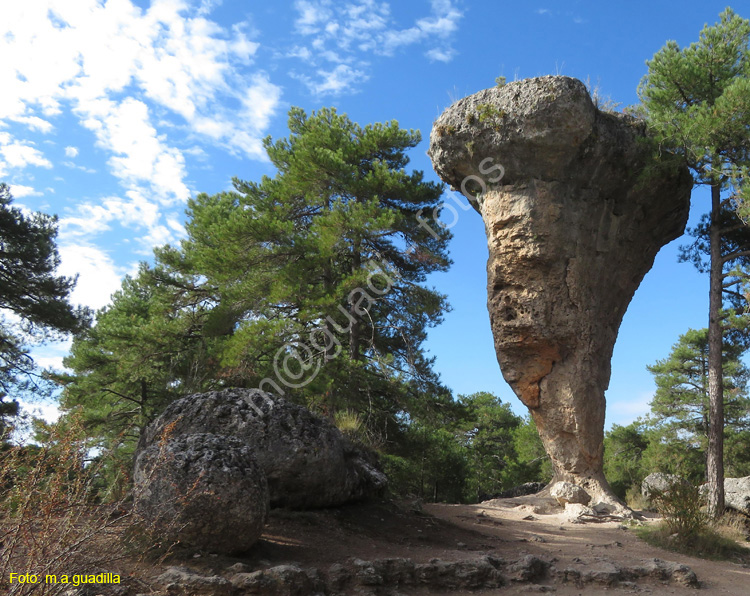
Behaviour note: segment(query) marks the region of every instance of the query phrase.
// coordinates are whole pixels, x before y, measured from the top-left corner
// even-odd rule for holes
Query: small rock
[[[550,563],[533,555],[527,555],[520,559],[509,567],[509,571],[513,573],[512,580],[525,582],[538,580],[544,578],[550,566]]]
[[[231,579],[231,584],[235,590],[243,594],[252,595],[275,596],[306,596],[312,593],[316,587],[307,572],[294,565],[281,565],[272,568],[251,573],[242,573],[234,575]]]
[[[327,574],[328,578],[328,584],[330,588],[337,592],[342,591],[345,586],[351,581],[352,575],[348,569],[339,563],[334,563],[329,569]]]
[[[651,497],[653,492],[667,492],[674,484],[686,482],[683,478],[676,475],[655,472],[648,475],[641,483],[641,492],[644,499],[649,500]]]
[[[535,542],[542,543],[546,543],[547,541],[546,539],[540,536],[536,535],[531,535],[529,539],[530,541]]]
[[[634,570],[637,575],[651,577],[665,581],[673,582],[679,585],[690,587],[698,587],[699,583],[696,575],[691,568],[683,564],[665,561],[656,558],[645,561],[645,565]]]
[[[581,570],[581,580],[586,583],[594,583],[606,586],[614,586],[621,578],[621,570],[612,563],[607,561],[600,561]]]
[[[746,515],[750,515],[750,476],[741,478],[725,478],[724,482],[725,492],[725,501],[726,507],[736,510]]]
[[[565,506],[563,514],[566,520],[572,523],[581,523],[582,516],[594,516],[595,514],[591,508],[579,503],[570,503]]]
[[[167,593],[171,595],[190,596],[204,595],[209,596],[229,596],[232,591],[232,585],[228,580],[220,576],[205,576],[183,567],[170,567],[156,579],[157,583],[165,585]]]
[[[568,504],[578,504],[587,505],[591,500],[591,496],[581,487],[568,482],[557,482],[552,487],[550,491],[550,495],[557,500],[559,504],[564,506]]]
[[[232,573],[248,573],[253,571],[249,565],[239,562],[237,562],[226,569],[227,572]]]

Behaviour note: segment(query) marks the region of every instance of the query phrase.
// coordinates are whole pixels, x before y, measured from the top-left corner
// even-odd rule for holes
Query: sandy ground
[[[185,553],[182,560],[178,557],[166,564],[188,566],[200,572],[221,573],[238,561],[253,570],[284,564],[293,564],[325,570],[333,563],[344,563],[354,558],[370,560],[404,556],[420,564],[436,558],[445,560],[475,559],[486,553],[512,561],[529,554],[555,559],[554,565],[559,569],[570,567],[582,569],[608,561],[618,567],[639,565],[646,559],[656,558],[686,564],[696,573],[701,584],[700,592],[708,595],[729,594],[738,596],[750,594],[750,566],[745,562],[714,562],[686,556],[652,547],[638,539],[633,532],[618,522],[577,524],[567,519],[563,510],[549,501],[524,497],[515,499],[495,500],[476,505],[404,504],[399,505],[383,502],[304,512],[274,511],[262,540],[243,557],[220,557]],[[648,594],[696,594],[694,589],[641,578],[635,586],[601,587],[587,585],[582,588],[549,580],[537,586],[522,584],[484,591],[480,594],[517,594],[546,591],[560,595],[629,593]],[[433,595],[469,593],[457,591],[440,593],[433,591]],[[405,596],[424,592],[411,592],[401,589]]]
[[[608,561],[618,566],[635,566],[645,559],[655,558],[682,563],[691,567],[700,581],[700,593],[709,595],[728,594],[737,596],[750,594],[750,567],[747,563],[709,561],[652,547],[636,537],[635,533],[618,522],[572,524],[561,509],[527,502],[522,498],[490,501],[477,505],[428,505],[425,509],[442,520],[449,521],[462,528],[477,530],[484,536],[493,537],[498,541],[496,552],[509,558],[516,553],[552,556],[557,559],[556,567],[580,567],[601,561]],[[696,593],[694,589],[639,580],[637,588],[599,588],[588,586],[581,590],[573,586],[555,584],[555,595],[630,593],[677,594]],[[504,594],[525,593],[526,585],[515,588],[498,590]],[[652,517],[647,523],[659,521]]]

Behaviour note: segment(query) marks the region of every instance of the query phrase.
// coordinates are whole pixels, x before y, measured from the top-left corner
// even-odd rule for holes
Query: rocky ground
[[[247,594],[303,596],[309,594],[405,595],[420,594],[496,594],[553,593],[561,595],[619,593],[654,594],[692,594],[695,588],[706,594],[748,594],[750,567],[746,562],[712,562],[660,550],[641,542],[627,526],[615,521],[580,523],[548,500],[526,497],[488,501],[477,505],[432,505],[376,503],[302,512],[275,510],[260,542],[242,557],[226,557],[204,552],[182,552],[159,566],[133,567],[128,594],[240,596]]]

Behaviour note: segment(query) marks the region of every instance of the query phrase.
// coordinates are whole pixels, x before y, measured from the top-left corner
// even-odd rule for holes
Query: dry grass
[[[664,491],[655,491],[650,498],[664,518],[662,522],[654,525],[642,527],[636,530],[637,535],[650,544],[687,555],[716,560],[727,560],[745,563],[750,561],[750,550],[744,544],[747,534],[747,519],[740,515],[727,513],[721,520],[711,522],[706,512],[704,500],[698,488],[688,483],[677,482]]]
[[[724,528],[709,525],[686,538],[672,532],[666,523],[661,523],[640,527],[635,530],[637,536],[652,545],[683,554],[714,560],[725,560],[743,563],[750,561],[750,549],[737,542],[736,535],[733,535]]]
[[[63,594],[72,585],[44,583],[47,575],[95,574],[110,571],[113,564],[124,556],[124,548],[113,548],[112,544],[120,544],[118,537],[130,515],[120,502],[105,506],[96,503],[94,485],[99,470],[96,465],[86,465],[87,451],[79,418],[72,417],[64,428],[53,428],[47,440],[40,446],[3,445],[0,456],[0,590],[10,596]],[[37,584],[10,582],[10,573],[36,576],[39,580]]]

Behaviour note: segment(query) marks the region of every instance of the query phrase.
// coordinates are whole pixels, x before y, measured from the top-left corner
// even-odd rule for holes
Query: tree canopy
[[[445,297],[424,284],[427,274],[447,269],[450,232],[441,226],[426,230],[418,218],[424,210],[439,217],[442,186],[424,181],[422,172],[407,172],[407,151],[421,140],[418,132],[402,130],[395,121],[362,127],[330,108],[309,115],[297,107],[289,111],[289,137],[277,140],[265,139],[264,146],[278,174],[255,182],[234,180],[234,191],[199,195],[188,203],[187,237],[180,245],[158,248],[154,266],[143,265],[138,275],[125,281],[110,305],[98,313],[95,327],[77,338],[66,364],[75,372],[68,378],[63,400],[66,409],[85,404],[92,426],[106,420],[111,441],[122,432],[133,437],[174,398],[190,392],[232,386],[256,387],[281,393],[331,417],[349,411],[362,419],[371,436],[386,442],[423,410],[451,400],[422,348],[428,328],[439,323],[448,307]]]
[[[722,255],[722,236],[742,222],[738,219],[728,228],[721,226],[728,210],[734,209],[741,203],[743,174],[750,163],[750,24],[728,8],[721,13],[719,22],[702,30],[698,41],[682,49],[675,41],[669,41],[648,63],[648,71],[639,88],[639,94],[650,126],[658,143],[680,156],[691,170],[696,183],[708,185],[711,190],[711,206],[708,224],[708,242],[710,285],[709,294],[708,349],[708,385],[711,416],[708,450],[709,509],[714,517],[721,514],[724,506],[723,483],[723,452],[722,323],[723,292],[727,273],[724,269],[726,255]]]
[[[60,260],[55,241],[57,233],[57,221],[55,217],[40,213],[26,214],[19,208],[12,205],[13,197],[7,184],[0,184],[0,404],[0,417],[4,418],[18,414],[18,402],[14,399],[27,391],[38,390],[43,379],[30,354],[30,345],[81,330],[87,322],[88,312],[84,309],[74,307],[68,299],[75,284],[75,278],[56,275]]]
[[[659,360],[647,369],[653,374],[657,389],[652,402],[648,425],[665,449],[670,444],[695,452],[700,462],[699,470],[690,465],[664,470],[688,476],[701,483],[707,474],[705,456],[710,425],[710,413],[708,387],[708,333],[706,329],[696,330],[691,329],[680,337],[667,358]],[[748,382],[750,378],[750,371],[740,359],[747,349],[741,344],[728,340],[723,343],[723,375],[725,426],[725,436],[728,448],[739,441],[746,444],[749,438],[747,432],[750,422],[750,399],[748,395]],[[741,457],[730,463],[725,453],[725,464],[737,470],[748,457]],[[736,455],[736,449],[732,448],[732,452]]]

